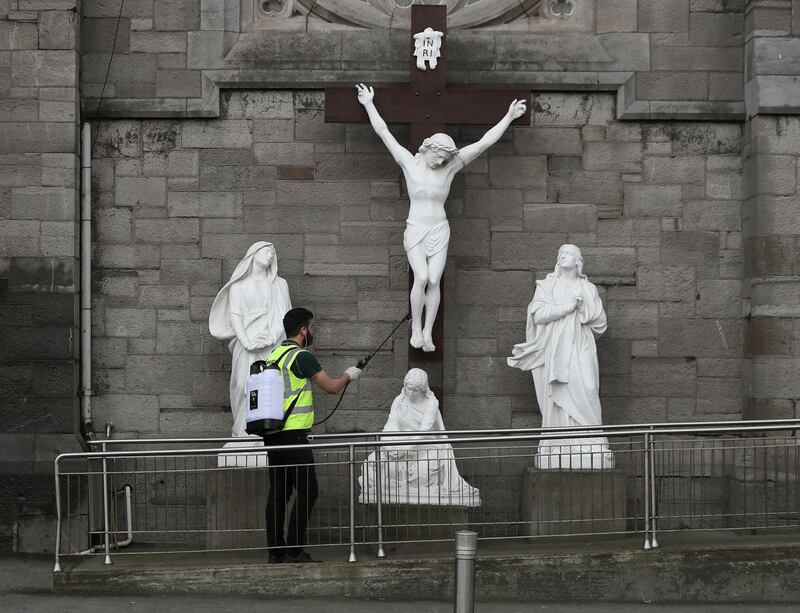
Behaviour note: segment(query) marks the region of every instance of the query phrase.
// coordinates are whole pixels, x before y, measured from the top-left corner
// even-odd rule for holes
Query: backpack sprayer
[[[295,348],[291,347],[272,362],[268,363],[264,360],[257,361],[252,364],[246,386],[248,398],[248,409],[246,417],[246,433],[251,434],[261,435],[265,432],[282,429],[286,419],[292,411],[299,397],[299,393],[285,412],[284,410],[284,384],[283,377],[278,364],[285,355]],[[411,316],[407,314],[377,348],[358,362],[356,367],[363,370],[394,334]],[[347,381],[333,410],[322,420],[313,425],[319,425],[328,420],[340,406],[350,381]]]

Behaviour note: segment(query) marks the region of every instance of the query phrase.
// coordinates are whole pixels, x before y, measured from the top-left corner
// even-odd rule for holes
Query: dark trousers
[[[306,542],[306,532],[308,519],[318,495],[318,487],[314,464],[314,457],[311,448],[268,451],[269,465],[268,471],[270,483],[266,508],[266,527],[268,548],[278,553],[298,553]],[[308,444],[307,437],[308,432],[303,430],[289,430],[263,436],[266,446]],[[288,503],[294,491],[296,495],[289,517],[288,528],[284,537],[284,526]]]

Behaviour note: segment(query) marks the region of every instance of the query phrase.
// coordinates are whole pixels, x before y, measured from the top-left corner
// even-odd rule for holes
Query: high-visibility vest
[[[314,415],[313,398],[310,379],[297,377],[291,370],[292,365],[300,353],[305,350],[299,347],[288,351],[285,345],[280,345],[270,353],[266,362],[271,362],[280,358],[276,363],[279,367],[284,380],[284,414],[294,402],[294,408],[286,420],[283,430],[310,430],[314,422]]]

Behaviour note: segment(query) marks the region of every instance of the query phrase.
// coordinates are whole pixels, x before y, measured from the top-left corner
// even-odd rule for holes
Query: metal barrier
[[[350,562],[356,562],[356,546],[374,547],[377,557],[385,557],[385,544],[452,541],[455,530],[474,530],[480,539],[531,539],[575,535],[644,534],[644,549],[658,547],[657,534],[683,530],[793,530],[800,526],[800,451],[795,432],[800,420],[768,420],[756,422],[733,422],[599,426],[590,430],[548,429],[441,432],[315,435],[310,445],[279,448],[313,448],[318,496],[305,502],[312,508],[304,547],[347,547]],[[269,479],[287,484],[287,499],[294,480],[312,475],[312,465],[264,466],[264,447],[233,450],[219,446],[238,439],[114,439],[96,442],[97,452],[61,454],[55,461],[56,499],[58,516],[55,571],[61,570],[60,556],[102,555],[108,565],[116,555],[188,552],[265,550],[266,506]],[[588,441],[605,435],[616,462],[613,470],[536,469],[535,460],[540,440],[586,439],[573,454],[591,460],[598,452]],[[398,486],[404,479],[427,484],[409,491]],[[291,527],[280,524],[272,532],[286,532],[291,545]],[[122,505],[117,492],[126,492]]]

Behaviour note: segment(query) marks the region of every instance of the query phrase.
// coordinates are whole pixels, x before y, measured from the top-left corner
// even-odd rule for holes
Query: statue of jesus
[[[436,350],[432,339],[432,331],[440,303],[440,283],[446,262],[450,231],[444,205],[454,176],[498,141],[510,124],[525,113],[526,105],[524,100],[513,100],[505,116],[477,142],[458,149],[452,138],[440,132],[424,140],[416,156],[400,145],[390,132],[374,105],[374,89],[360,83],[357,87],[359,101],[366,109],[371,125],[403,172],[410,201],[410,206],[404,236],[404,246],[414,277],[410,298],[412,321],[410,345],[429,353]],[[426,312],[423,326],[423,306]]]

